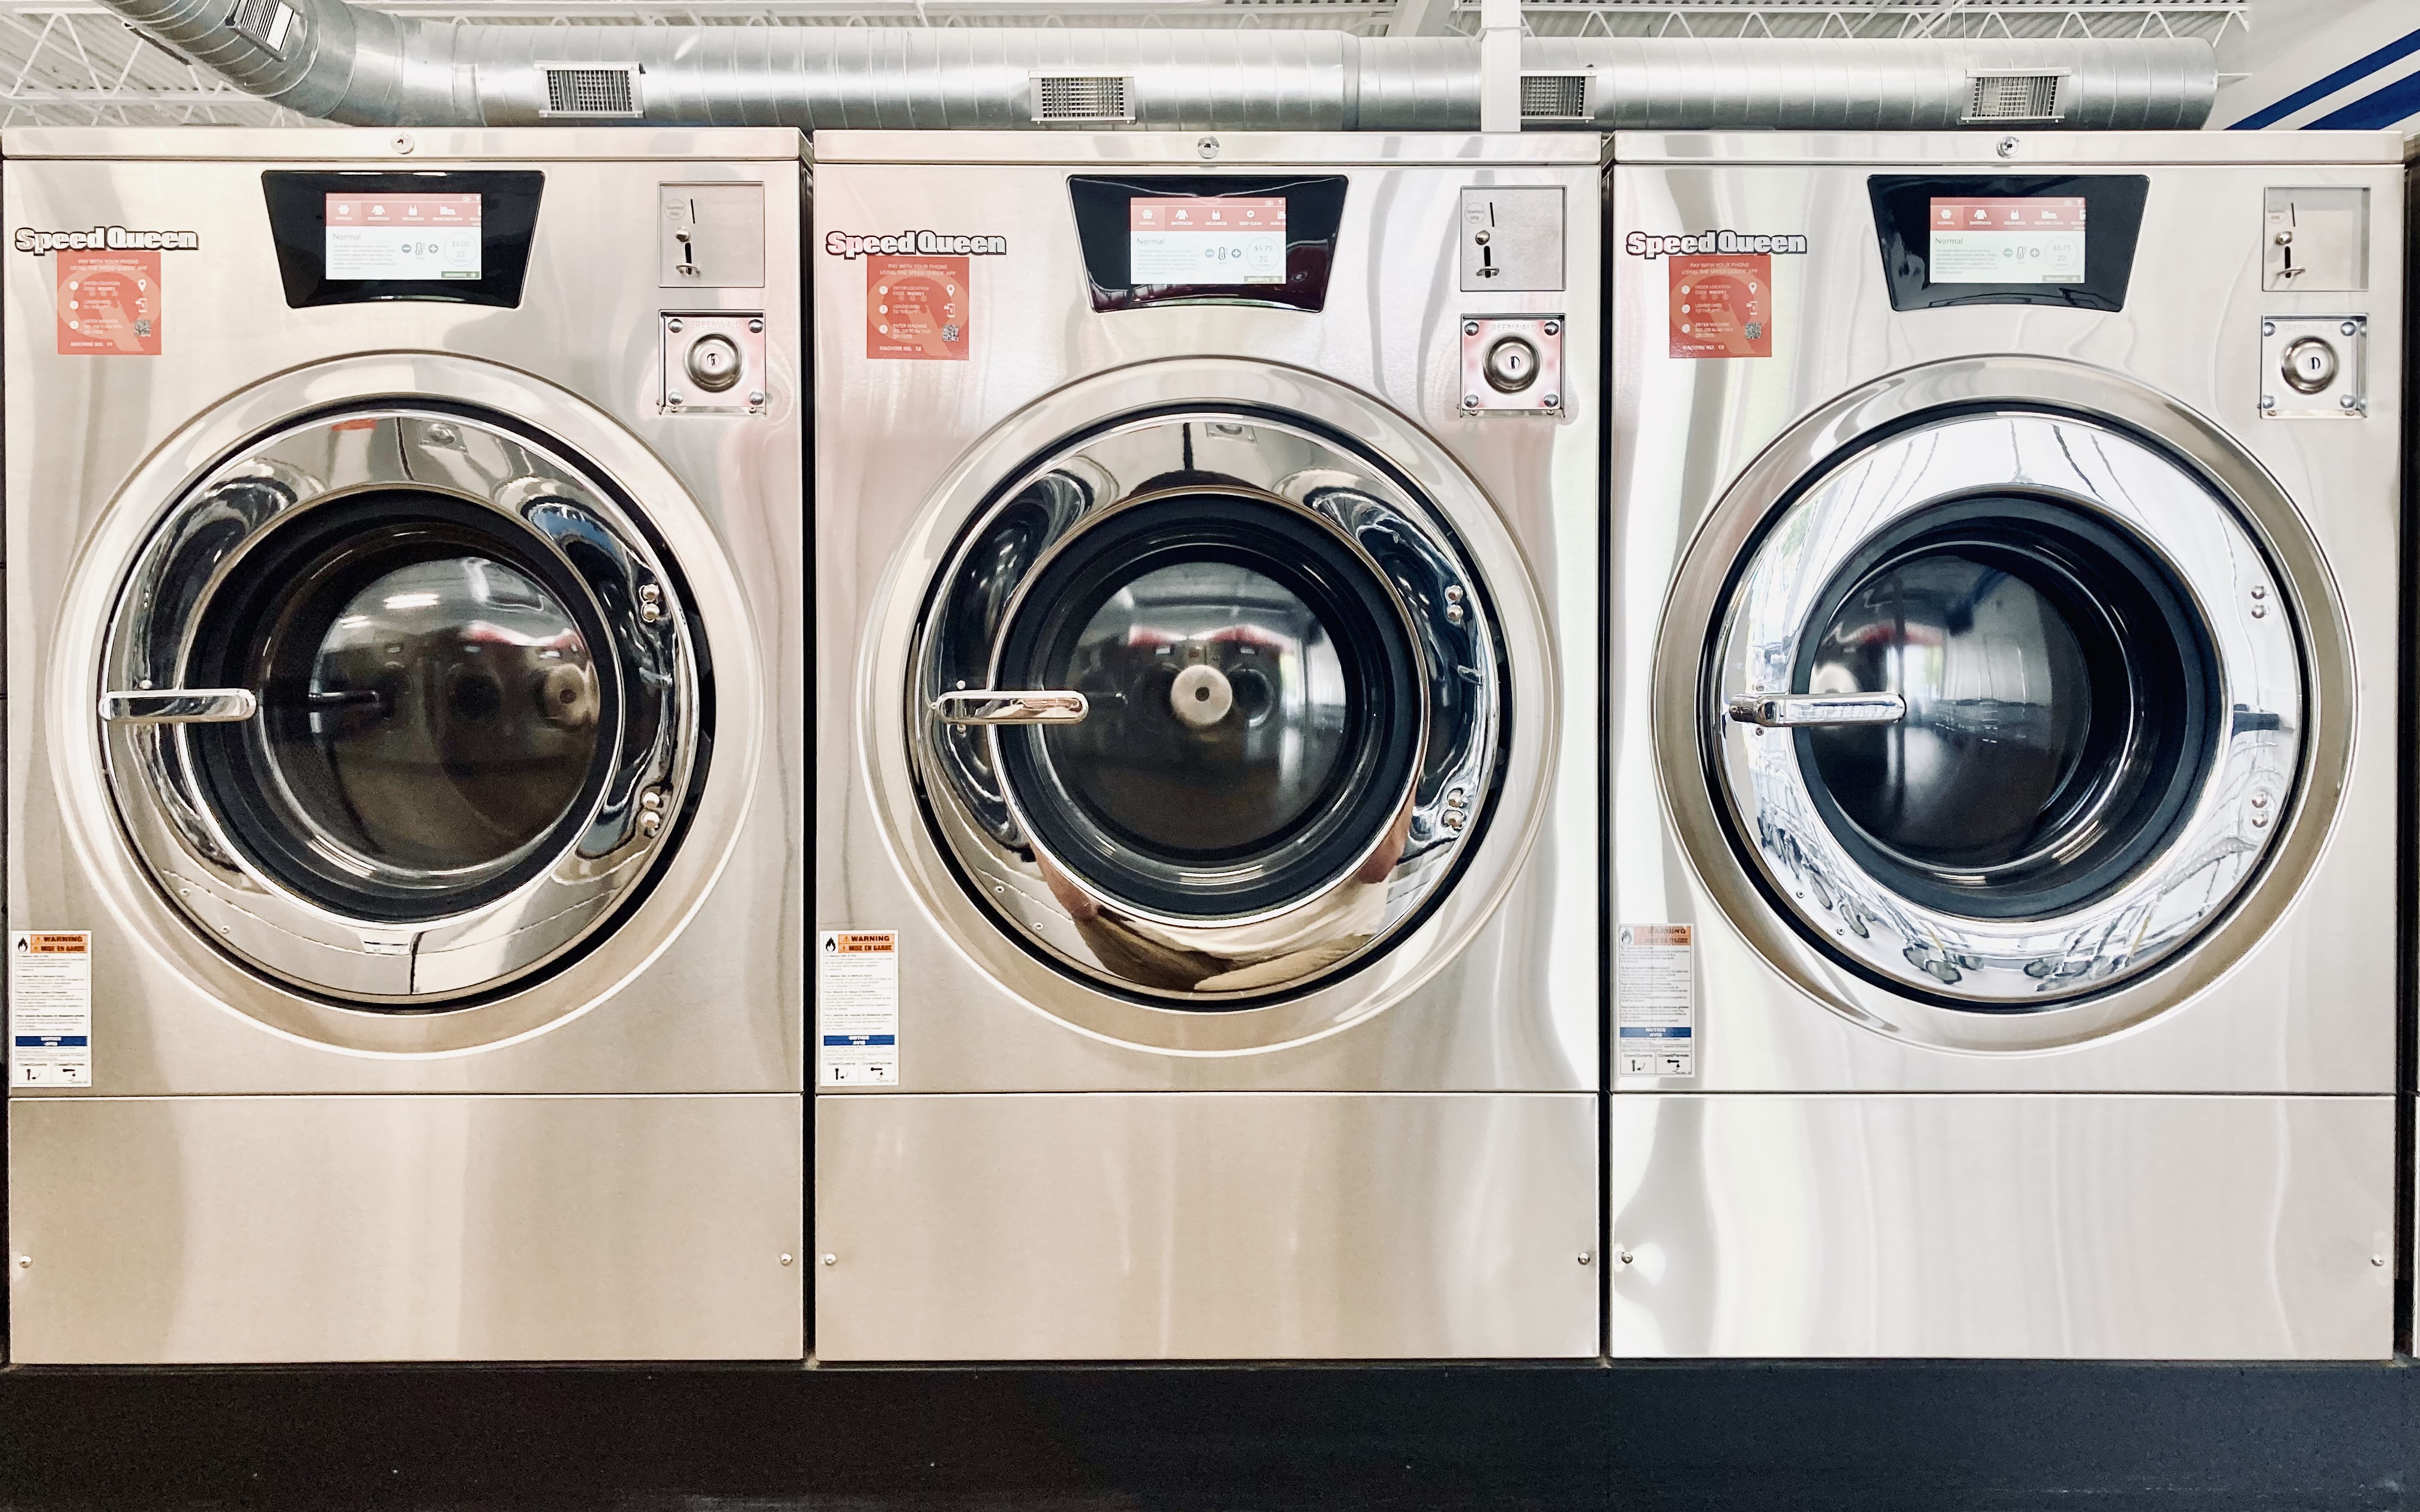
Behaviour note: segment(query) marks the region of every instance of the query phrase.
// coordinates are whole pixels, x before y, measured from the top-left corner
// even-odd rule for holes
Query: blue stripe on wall
[[[2266,127],[2419,50],[2420,30],[2416,30],[2336,70],[2311,85],[2232,124],[2231,130],[2251,130]]]
[[[2420,113],[2420,73],[2405,77],[2308,124],[2305,129],[2375,129],[2394,125]]]

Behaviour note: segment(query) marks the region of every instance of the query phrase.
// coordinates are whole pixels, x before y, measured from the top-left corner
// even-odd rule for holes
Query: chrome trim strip
[[[1731,698],[1725,712],[1730,720],[1766,728],[1802,728],[1889,724],[1900,721],[1906,714],[1905,698],[1892,691],[1839,695],[1819,694],[1745,694]]]
[[[1070,724],[1081,722],[1089,714],[1089,702],[1081,692],[1068,691],[954,690],[938,695],[931,702],[932,715],[944,724],[966,726]]]

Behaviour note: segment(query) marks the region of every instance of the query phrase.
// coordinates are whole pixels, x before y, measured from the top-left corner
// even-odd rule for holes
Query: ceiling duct
[[[513,25],[399,17],[341,0],[105,0],[152,39],[219,72],[239,87],[306,116],[362,125],[505,126],[585,117],[661,126],[783,125],[818,129],[1040,129],[1125,123],[1154,130],[1471,131],[1481,124],[1481,41],[1470,38],[1362,38],[1337,31],[946,27]],[[2213,49],[2195,39],[1890,40],[1631,38],[1525,39],[1520,47],[1529,129],[1952,129],[2007,122],[2077,128],[2197,128],[2209,115],[2217,84]]]

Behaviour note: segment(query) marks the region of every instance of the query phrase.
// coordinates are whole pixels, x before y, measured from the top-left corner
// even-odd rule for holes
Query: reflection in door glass
[[[355,594],[319,634],[302,686],[283,679],[271,690],[268,736],[276,770],[316,851],[349,853],[379,869],[473,877],[506,868],[561,820],[589,777],[598,739],[599,690],[590,650],[566,608],[529,576],[489,557],[455,554],[386,572]],[[271,647],[271,666],[289,665],[283,648]]]

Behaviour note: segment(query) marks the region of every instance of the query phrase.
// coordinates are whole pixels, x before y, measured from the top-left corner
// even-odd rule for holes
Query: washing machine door
[[[1309,423],[1238,409],[1150,415],[1070,442],[998,493],[965,536],[926,612],[910,695],[915,754],[938,830],[973,889],[1015,934],[1064,968],[1184,1007],[1229,1007],[1326,980],[1370,957],[1422,913],[1483,821],[1497,755],[1500,681],[1485,598],[1444,521],[1382,463]]]
[[[698,648],[674,578],[609,482],[564,450],[499,415],[381,404],[321,415],[244,444],[172,504],[125,582],[111,626],[100,708],[112,787],[128,837],[158,885],[222,948],[286,984],[364,1008],[427,1009],[490,994],[560,961],[606,925],[674,841],[699,767]]]
[[[2270,563],[2235,513],[2185,461],[2118,427],[2062,414],[2003,409],[1924,417],[1817,471],[1775,515],[1729,590],[1698,712],[1708,771],[1767,899],[1838,962],[1895,988],[1975,1010],[2044,1009],[2136,977],[2186,949],[2257,875],[2297,791],[2306,700],[2297,634]]]

